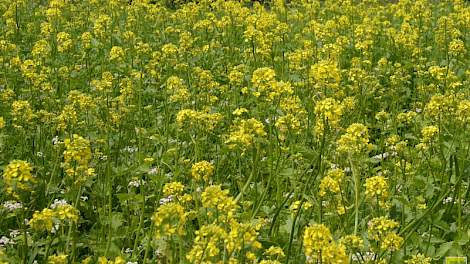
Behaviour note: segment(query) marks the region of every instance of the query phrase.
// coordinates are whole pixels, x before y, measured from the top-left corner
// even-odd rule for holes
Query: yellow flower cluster
[[[325,130],[336,129],[338,128],[340,120],[344,110],[343,105],[339,103],[339,102],[332,98],[326,98],[316,103],[314,112],[316,113],[315,130],[317,137],[321,137],[325,132]]]
[[[125,54],[123,49],[122,48],[122,47],[117,46],[113,46],[110,51],[109,54],[109,60],[112,61],[122,62],[122,61],[124,58]]]
[[[154,224],[156,228],[156,234],[157,238],[165,236],[179,235],[183,235],[185,231],[185,226],[187,219],[187,214],[183,206],[176,202],[170,202],[160,206],[155,213],[153,217]]]
[[[183,80],[176,76],[172,76],[167,79],[166,83],[166,87],[167,89],[170,93],[171,94],[170,99],[172,102],[183,102],[187,101],[190,97],[190,93],[188,89],[186,87],[183,81]]]
[[[47,264],[67,264],[68,262],[68,255],[62,254],[58,255],[49,256],[47,260]]]
[[[77,223],[79,219],[79,211],[71,205],[67,204],[61,204],[51,209],[45,208],[41,211],[35,211],[29,223],[32,228],[39,231],[54,232],[56,231],[56,225],[60,226],[67,223]]]
[[[181,194],[184,190],[184,186],[181,182],[175,181],[176,182],[171,182],[164,185],[163,190],[163,195],[166,196],[174,195],[176,196]]]
[[[316,91],[326,96],[330,95],[334,95],[338,90],[341,79],[341,72],[337,65],[336,61],[328,60],[323,60],[318,62],[311,66],[310,73],[310,80],[313,84]]]
[[[32,166],[28,162],[20,160],[12,160],[6,167],[3,172],[3,179],[5,187],[7,192],[18,198],[18,192],[23,191],[28,191],[32,189],[33,185],[36,181],[32,174]]]
[[[406,260],[405,259],[405,264],[431,264],[431,258],[424,255],[420,253],[419,254],[413,255],[410,259]]]
[[[243,151],[249,148],[259,140],[265,137],[268,134],[264,130],[264,126],[261,122],[254,118],[244,120],[239,120],[238,124],[234,128],[232,132],[228,135],[228,139],[224,142],[231,148],[240,147]]]
[[[99,256],[97,264],[125,264],[126,262],[124,258],[120,256],[117,257],[113,259],[115,260],[109,259],[108,259],[105,257],[100,257]]]
[[[389,196],[389,188],[387,180],[384,176],[372,176],[374,177],[367,178],[365,183],[364,185],[366,189],[365,192],[366,197],[368,197],[372,202],[377,201],[381,207],[387,208],[388,207],[386,202]]]
[[[337,141],[337,150],[339,153],[343,153],[347,154],[352,155],[363,153],[368,151],[373,146],[369,142],[369,134],[368,129],[365,125],[358,123],[354,123],[348,127],[345,134],[340,137]]]
[[[183,109],[178,112],[176,118],[176,122],[181,128],[185,127],[186,130],[189,127],[197,128],[206,131],[210,131],[214,129],[224,117],[218,113],[209,113],[202,111],[198,111],[190,109]]]
[[[356,235],[347,235],[343,237],[342,237],[340,241],[340,243],[344,245],[350,252],[356,252],[362,250],[364,247],[364,242],[362,238]]]
[[[253,86],[253,95],[258,98],[261,97],[265,100],[269,102],[274,101],[282,96],[293,94],[293,90],[290,84],[282,81],[277,81],[275,71],[270,68],[264,67],[262,68],[256,69],[253,73],[251,81]]]
[[[12,107],[11,114],[13,118],[13,125],[14,127],[19,129],[28,127],[36,116],[33,111],[29,102],[30,101],[20,100],[19,100],[12,103]]]
[[[214,173],[214,167],[210,162],[206,161],[202,161],[200,162],[194,163],[191,168],[191,176],[197,181],[198,181],[202,179],[206,182],[208,182],[211,177]]]
[[[64,157],[64,161],[63,165],[66,171],[67,175],[71,177],[82,176],[94,176],[94,169],[89,167],[89,163],[91,160],[92,156],[90,144],[90,141],[76,134],[71,137],[64,140],[65,149],[63,153]]]
[[[403,242],[403,238],[397,234],[394,230],[399,226],[398,222],[391,220],[386,217],[382,216],[383,217],[377,217],[370,220],[368,224],[368,233],[369,239],[379,242],[380,249],[385,250],[395,251],[401,248]]]
[[[213,185],[205,188],[204,192],[201,195],[202,207],[212,210],[208,212],[208,216],[214,216],[214,215],[219,217],[221,221],[226,221],[232,218],[235,212],[238,207],[234,199],[229,196],[229,190],[222,190],[221,185]]]
[[[73,43],[69,34],[65,32],[59,32],[57,35],[57,48],[60,53],[64,53],[69,51],[71,48]]]
[[[340,243],[335,242],[329,229],[329,228],[322,224],[312,224],[305,229],[303,239],[305,254],[307,258],[307,263],[319,263],[317,262],[333,264],[334,263],[338,264],[349,263],[348,255],[347,257],[346,252],[346,248]]]
[[[319,188],[319,196],[325,199],[328,203],[328,205],[332,205],[339,215],[343,215],[345,212],[345,208],[342,201],[341,186],[342,181],[344,176],[344,170],[337,168],[331,170],[327,172],[326,176],[321,180]]]
[[[416,144],[416,148],[421,150],[425,150],[429,148],[431,144],[435,141],[439,133],[439,128],[436,126],[425,126],[427,127],[423,127],[421,131],[422,136],[421,141],[417,146]]]

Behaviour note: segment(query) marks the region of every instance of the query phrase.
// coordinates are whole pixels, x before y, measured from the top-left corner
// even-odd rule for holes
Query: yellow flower
[[[74,134],[71,139],[68,138],[64,140],[65,149],[63,154],[64,156],[64,166],[69,176],[73,176],[77,173],[84,172],[88,170],[88,166],[92,156],[89,140],[86,139],[76,134]]]
[[[385,236],[399,226],[398,222],[391,220],[386,217],[382,216],[383,217],[377,217],[370,220],[368,224],[368,234],[369,236],[372,240],[381,241],[383,238]]]
[[[305,250],[306,255],[311,257],[315,255],[319,251],[325,248],[330,244],[332,240],[332,236],[330,232],[329,228],[322,224],[314,224],[309,226],[305,229],[303,238]]]
[[[49,256],[47,262],[49,264],[66,264],[68,263],[67,260],[68,255],[63,254],[59,255]]]
[[[214,224],[205,225],[195,232],[196,234],[192,248],[186,256],[187,259],[192,263],[212,263],[212,259],[220,254],[223,243],[227,235],[224,229],[219,226]]]
[[[191,173],[192,177],[196,180],[200,180],[202,179],[207,182],[208,182],[210,178],[214,173],[214,167],[210,162],[204,161],[194,163],[191,168]]]
[[[123,60],[125,55],[123,50],[122,47],[117,46],[113,46],[110,51],[109,54],[109,60],[112,61],[117,61],[119,62]]]
[[[17,128],[23,128],[23,126],[31,124],[32,120],[35,118],[35,114],[34,114],[30,104],[28,101],[20,100],[12,102],[12,109],[11,114],[13,118],[13,125]]]
[[[422,136],[422,143],[428,143],[432,141],[436,136],[439,132],[439,128],[435,126],[426,126],[421,130]]]
[[[222,190],[220,185],[212,185],[207,187],[206,187],[204,191],[201,195],[202,205],[205,208],[210,209],[214,209],[220,212],[219,214],[222,220],[226,220],[232,218],[233,214],[234,214],[237,207],[236,203],[234,199],[228,195],[229,191],[227,190]],[[210,212],[207,214],[211,215],[214,213]]]
[[[5,122],[4,118],[0,116],[0,129],[3,129],[5,126]]]
[[[345,246],[340,243],[337,243],[334,241],[329,229],[325,225],[321,224],[315,224],[308,226],[305,230],[303,239],[305,251],[305,254],[307,258],[307,263],[315,263],[319,262],[333,264],[333,263],[338,264],[349,263],[348,258],[346,254]]]
[[[41,211],[35,211],[29,223],[32,229],[40,231],[53,232],[57,225],[69,223],[77,223],[79,219],[79,211],[74,207],[66,203],[60,203],[56,205],[54,204],[50,207],[53,209],[45,208]]]
[[[334,129],[338,127],[341,117],[343,113],[343,106],[339,102],[332,98],[327,98],[317,102],[314,111],[316,115],[315,130],[317,136],[323,135],[325,129]],[[329,127],[325,127],[325,123],[327,126]]]
[[[388,185],[387,180],[385,177],[381,176],[372,176],[374,177],[367,178],[366,181],[364,185],[366,189],[365,194],[368,198],[373,199],[377,198],[381,201],[383,201],[387,199],[389,194],[388,191]]]
[[[183,109],[178,112],[176,117],[176,121],[178,125],[182,128],[186,128],[188,126],[198,128],[209,131],[213,130],[222,119],[224,117],[218,113],[208,113],[200,111],[196,111],[191,109]]]
[[[157,238],[164,236],[181,235],[185,234],[184,228],[187,218],[184,208],[179,204],[174,202],[170,202],[160,206],[154,214],[153,219],[155,225]]]
[[[38,230],[42,230],[51,232],[54,224],[54,220],[55,214],[53,210],[48,208],[44,208],[41,212],[37,211],[34,212],[31,220],[29,221],[29,225],[34,229]]]
[[[391,233],[386,234],[382,241],[381,242],[380,248],[383,250],[396,251],[402,246],[404,239],[400,236],[393,232],[389,232]]]
[[[284,257],[285,255],[281,247],[275,246],[270,246],[264,253],[265,255],[273,257]]]
[[[166,183],[163,188],[163,195],[166,196],[174,195],[178,195],[182,193],[184,189],[184,185],[180,182],[176,181],[174,182]]]
[[[424,255],[420,253],[415,255],[414,255],[409,259],[404,262],[407,264],[431,264],[431,258]]]
[[[371,144],[369,144],[369,134],[368,129],[365,125],[358,123],[354,123],[348,127],[345,134],[340,137],[337,141],[337,151],[341,153],[354,154],[358,154],[363,152],[367,152],[371,148]]]
[[[345,235],[340,241],[340,243],[346,246],[351,252],[355,252],[357,250],[361,250],[364,246],[364,242],[362,238],[356,235]]]
[[[8,193],[12,194],[15,196],[17,191],[27,191],[32,189],[32,184],[36,182],[36,181],[31,172],[33,167],[28,162],[20,160],[12,160],[6,167],[4,170],[3,175],[4,184]]]
[[[231,113],[236,116],[240,116],[244,114],[244,113],[248,113],[248,110],[245,108],[238,108],[236,109]]]
[[[264,126],[261,122],[254,118],[246,120],[241,120],[238,124],[229,135],[227,140],[225,142],[230,148],[234,148],[238,146],[245,150],[250,147],[255,143],[256,139],[264,138],[268,134],[264,130]]]
[[[61,32],[57,34],[57,48],[60,53],[64,53],[67,52],[71,49],[72,45],[73,44],[71,39],[70,34],[69,34],[65,32]]]

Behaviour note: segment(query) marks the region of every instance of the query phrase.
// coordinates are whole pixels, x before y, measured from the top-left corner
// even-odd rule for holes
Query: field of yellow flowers
[[[446,256],[465,256],[470,250],[470,3],[462,0],[338,1],[302,0],[264,2],[208,0],[194,2],[129,0],[0,0],[0,264],[67,263],[131,264],[160,263],[234,264],[238,263],[281,264],[405,263],[410,264],[442,263]]]

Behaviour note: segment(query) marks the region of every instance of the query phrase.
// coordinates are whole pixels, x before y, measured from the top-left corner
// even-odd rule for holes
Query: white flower
[[[13,238],[17,237],[21,232],[18,230],[12,230],[10,233],[10,237]]]
[[[6,201],[3,205],[3,207],[9,211],[13,211],[19,209],[23,208],[22,207],[22,204],[20,202],[12,201]]]
[[[155,167],[151,168],[148,172],[148,174],[152,175],[156,175],[158,172],[158,171],[157,167]]]
[[[0,239],[0,247],[2,247],[10,244],[10,239],[8,237],[4,236],[3,235]]]
[[[453,202],[453,197],[449,197],[451,196],[447,197],[443,200],[443,204],[445,204]]]
[[[62,199],[61,200],[57,199],[55,199],[53,204],[50,206],[52,210],[53,209],[54,209],[60,206],[66,205],[68,204],[66,200]]]
[[[56,224],[52,227],[51,232],[52,233],[54,234],[59,230],[60,226],[59,224]]]
[[[173,201],[173,195],[170,195],[170,196],[162,198],[162,200],[161,198],[159,202],[161,206],[162,205],[163,205],[172,201]]]
[[[137,180],[133,180],[128,183],[128,187],[136,187],[136,188],[140,187],[140,186],[145,184],[145,181],[144,180],[140,180],[136,179]]]

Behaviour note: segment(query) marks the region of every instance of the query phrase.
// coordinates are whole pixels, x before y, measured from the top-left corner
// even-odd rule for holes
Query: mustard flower
[[[31,190],[33,186],[32,186],[36,181],[32,174],[32,165],[26,161],[18,160],[12,160],[6,167],[3,172],[3,178],[5,187],[7,192],[15,196],[17,191],[27,191]]]
[[[59,255],[49,256],[47,260],[47,263],[50,264],[66,264],[69,262],[67,261],[68,255],[62,254]]]
[[[431,264],[431,258],[424,255],[420,253],[417,254],[412,256],[410,259],[406,260],[405,259],[405,264]]]
[[[368,129],[364,124],[356,123],[351,125],[347,128],[346,133],[340,137],[337,141],[337,151],[341,153],[353,154],[357,154],[361,153],[366,152],[373,146],[369,142],[369,134]]]
[[[117,46],[113,46],[110,51],[109,54],[109,60],[112,61],[118,61],[118,62],[123,60],[125,55],[123,50],[122,47]]]
[[[185,233],[184,229],[187,219],[187,215],[185,211],[183,206],[177,203],[173,202],[169,202],[160,206],[154,214],[153,219],[156,230],[156,234],[157,238],[164,237],[162,236],[182,235]]]
[[[210,178],[214,173],[214,166],[209,162],[205,161],[201,161],[196,163],[192,165],[191,170],[191,175],[195,180],[199,180],[203,179],[204,181],[208,182]]]

